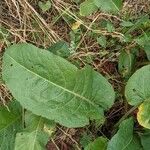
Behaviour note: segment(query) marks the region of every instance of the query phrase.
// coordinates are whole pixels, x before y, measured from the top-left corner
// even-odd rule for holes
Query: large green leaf
[[[80,15],[85,16],[91,15],[92,13],[98,10],[98,7],[95,5],[94,0],[85,0],[82,4],[81,2],[80,9]]]
[[[64,59],[49,52],[38,48],[30,44],[17,44],[19,45],[14,45],[7,49],[4,55],[3,60],[3,79],[15,98],[20,102],[22,106],[31,111],[35,114],[55,121],[65,126],[70,127],[80,127],[88,124],[90,119],[99,119],[103,114],[103,110],[111,107],[114,101],[115,94],[112,87],[104,77],[98,73],[94,71],[89,67],[87,67],[81,70],[78,69],[73,65]]]
[[[16,137],[15,146],[15,150],[45,150],[45,147],[48,140],[48,135],[45,131],[45,119],[39,116],[37,116],[31,113],[27,113],[25,118],[26,122],[26,126],[25,130],[19,133],[17,133]]]
[[[107,139],[103,137],[98,137],[100,138],[95,139],[93,142],[89,143],[87,147],[86,146],[85,150],[106,150],[107,148],[107,144],[108,140]]]
[[[110,12],[115,12],[115,13],[119,12],[122,6],[122,0],[94,0],[95,5],[103,11]]]
[[[120,124],[118,132],[115,134],[109,142],[108,145],[107,150],[141,150],[141,146],[139,141],[137,137],[134,135],[133,134],[133,127],[134,121],[133,123],[133,118],[128,118],[130,119],[125,120]]]
[[[133,74],[127,83],[125,90],[125,95],[129,104],[133,105],[137,105],[144,101],[145,100],[149,99],[150,97],[150,65],[146,65],[148,66],[145,66],[140,69]]]
[[[9,108],[9,112],[6,107],[2,106],[0,106],[0,150],[14,150],[14,145],[16,133],[22,129],[21,116],[20,105],[14,101],[12,102],[8,105]]]

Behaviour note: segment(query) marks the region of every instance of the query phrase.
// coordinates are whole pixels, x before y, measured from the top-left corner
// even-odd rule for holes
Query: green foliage
[[[80,15],[85,16],[91,15],[92,13],[98,10],[98,7],[95,5],[94,0],[86,0],[85,2],[81,3],[80,8]]]
[[[150,16],[146,15],[141,17],[137,20],[136,21],[132,27],[131,25],[131,29],[130,27],[126,33],[127,34],[128,34],[132,32],[137,29],[141,28],[145,23],[149,21],[149,17]]]
[[[94,0],[95,5],[103,11],[106,12],[118,13],[122,6],[122,0],[106,0],[108,1],[100,0]]]
[[[48,136],[46,136],[46,135],[39,132],[38,129],[36,130],[28,133],[28,132],[17,133],[16,137],[15,150],[21,150],[19,149],[26,150],[45,150],[45,146],[48,140]]]
[[[121,26],[126,27],[130,27],[134,25],[132,22],[128,21],[122,21],[120,24]]]
[[[134,53],[131,51],[132,52],[128,51],[122,50],[119,56],[118,65],[118,70],[120,74],[124,77],[128,78],[131,74],[134,67],[135,62],[135,58],[136,58]]]
[[[84,148],[92,141],[92,135],[90,134],[84,133],[81,138],[80,141],[81,146]]]
[[[37,116],[28,111],[26,111],[25,114],[25,119],[23,120],[25,125],[25,128],[21,130],[21,131],[16,134],[15,143],[15,150],[19,150],[22,149],[27,150],[25,149],[32,150],[44,150],[48,140],[51,135],[52,137],[52,134],[55,129],[55,124],[53,122],[39,116]]]
[[[137,138],[133,133],[133,125],[134,123],[133,118],[128,118],[130,119],[125,120],[120,124],[118,132],[115,134],[109,142],[108,145],[107,150],[132,150],[130,149],[137,150],[141,150],[140,140],[139,142]]]
[[[11,102],[8,106],[9,110],[5,107],[4,106],[0,106],[0,149],[3,150],[14,150],[14,146],[16,133],[20,131],[23,127],[22,124],[21,120],[22,121],[21,109],[20,105],[16,102]]]
[[[135,39],[135,41],[138,45],[142,47],[145,52],[147,56],[148,60],[150,60],[150,43],[149,45],[150,41],[150,33],[148,32],[149,33],[145,33],[139,37]]]
[[[146,100],[150,98],[150,87],[149,89],[150,81],[150,65],[146,65],[148,66],[145,66],[140,69],[133,74],[127,83],[125,91],[125,95],[129,104],[132,105],[137,105]]]
[[[143,150],[149,150],[150,146],[150,141],[149,143],[150,139],[150,131],[149,130],[147,131],[143,132],[145,133],[140,133],[141,143],[143,147]]]
[[[138,111],[137,117],[138,121],[143,127],[148,128],[150,129],[150,119],[149,114],[150,110],[150,101],[149,103],[150,97],[150,87],[149,89],[150,81],[150,65],[148,65],[143,67],[134,73],[127,83],[126,87],[125,92],[126,97],[129,103],[129,104],[133,105],[137,105],[141,104],[139,108],[139,113]]]
[[[106,0],[108,1],[100,0],[85,0],[82,4],[81,2],[80,9],[80,15],[85,16],[91,15],[91,14],[99,9],[105,12],[118,13],[119,11],[122,7],[122,0]]]
[[[69,44],[66,42],[64,41],[60,41],[56,43],[51,46],[46,50],[48,50],[56,55],[66,58],[68,58],[70,55]]]
[[[107,24],[106,28],[108,31],[109,32],[113,32],[115,29],[112,23],[111,22],[107,22]]]
[[[10,47],[4,52],[2,72],[3,82],[0,78],[0,83],[5,83],[11,93],[16,100],[11,102],[5,107],[0,104],[0,150],[44,150],[49,139],[57,139],[55,132],[61,125],[70,128],[81,127],[84,132],[80,138],[80,146],[76,145],[76,136],[68,132],[65,136],[70,138],[79,149],[92,150],[149,150],[150,146],[149,142],[150,138],[150,103],[150,65],[142,66],[149,63],[150,59],[150,23],[149,14],[136,17],[124,14],[123,0],[72,0],[70,4],[65,2],[56,2],[49,0],[42,0],[38,2],[38,14],[30,18],[31,22],[27,19],[26,23],[30,22],[35,29],[32,34],[32,39],[28,39],[32,30],[24,27],[27,32],[20,36],[18,29],[16,36],[21,39],[24,37],[35,44],[40,36],[40,41],[37,45],[42,46],[42,41],[44,41],[43,47],[47,46],[52,37],[57,42],[57,36],[50,31],[45,33],[49,27],[55,25],[60,20],[61,26],[65,21],[68,25],[67,35],[69,30],[69,40],[67,36],[68,43],[62,40],[53,44],[45,50],[36,47],[30,44],[18,44]],[[109,118],[115,116],[111,111],[116,109],[114,104],[115,96],[113,85],[117,94],[116,100],[120,102],[120,96],[125,105],[125,111],[122,110],[120,114],[125,113],[119,122],[113,127],[112,123],[109,124]],[[1,26],[0,29],[0,45],[4,46],[8,46],[14,42],[10,41],[15,34],[15,30],[8,30]],[[52,22],[49,22],[51,19],[43,20],[48,17],[48,12],[52,8],[52,4],[60,12],[52,17]],[[112,83],[111,85],[103,76],[94,70],[105,73]],[[0,97],[3,103],[3,88]],[[116,63],[118,60],[118,70],[116,70]],[[137,119],[131,116],[137,114]],[[120,112],[121,107],[114,113]],[[72,64],[66,60],[70,60],[74,63]],[[80,4],[80,10],[76,9]],[[126,85],[124,96],[124,85]],[[130,111],[127,109],[133,106]],[[95,66],[93,70],[90,66]],[[118,119],[115,118],[113,124]],[[110,135],[106,133],[104,133],[109,131]],[[115,70],[115,74],[111,73]],[[57,122],[60,125],[56,126]]]
[[[9,88],[15,98],[20,102],[22,106],[31,111],[35,114],[40,115],[68,127],[80,127],[84,126],[88,124],[90,120],[102,118],[103,115],[103,111],[111,107],[114,101],[115,94],[112,87],[104,77],[93,70],[89,67],[86,67],[80,70],[70,63],[62,58],[53,54],[49,52],[38,48],[30,44],[17,44],[19,45],[14,45],[7,49],[4,55],[3,60],[3,78],[6,84]]]
[[[52,5],[50,0],[47,0],[45,3],[40,1],[38,3],[39,8],[40,7],[43,12],[44,12],[48,11],[51,7],[51,5]]]
[[[97,38],[97,42],[103,47],[106,48],[106,42],[107,44],[106,37],[105,36],[101,36]]]
[[[10,46],[10,43],[9,38],[11,37],[9,32],[6,30],[8,29],[6,29],[2,26],[0,24],[0,42],[2,42],[6,43],[7,46]]]
[[[48,132],[47,134],[44,130],[45,123],[45,119],[41,117],[33,115],[34,114],[30,113],[26,115],[26,127],[23,132],[17,133],[15,143],[15,150],[19,150],[22,149],[27,150],[25,149],[32,150],[44,150],[49,137]]]
[[[16,100],[19,101],[23,108],[28,109],[25,113],[21,112],[22,107],[13,102],[9,107],[10,113],[5,107],[1,107],[0,116],[2,122],[0,125],[1,132],[0,133],[1,143],[2,150],[4,149],[13,150],[13,146],[15,150],[22,149],[32,149],[39,150],[44,149],[49,137],[52,136],[55,129],[55,124],[52,120],[65,126],[70,127],[82,127],[88,124],[91,119],[101,123],[98,126],[103,123],[105,119],[104,115],[104,111],[110,108],[114,102],[115,94],[112,87],[104,77],[87,66],[82,69],[78,69],[78,68],[59,56],[68,57],[59,53],[55,53],[58,55],[52,54],[58,51],[57,44],[59,49],[62,49],[62,53],[65,48],[68,48],[64,42],[60,42],[55,45],[50,48],[50,51],[40,49],[30,44],[17,44],[8,48],[4,54],[3,61],[3,79]],[[140,104],[139,111],[137,115],[137,120],[143,127],[150,128],[149,113],[150,104],[149,100],[150,96],[149,86],[150,76],[150,65],[147,65],[135,72],[131,77],[127,83],[125,91],[125,95],[129,104],[137,106]],[[143,145],[145,150],[147,146],[147,142],[142,137],[140,132],[139,134],[142,142],[142,147],[139,140],[139,137],[133,131],[133,125],[134,123],[133,118],[129,118],[121,123],[118,131],[109,142],[104,137],[100,137],[91,142],[92,139],[82,141],[82,144],[85,150],[96,150],[100,148],[106,150],[118,150],[123,149],[128,150],[132,149],[141,150]],[[133,67],[131,64],[133,63],[129,55],[126,51],[122,51],[119,61],[119,69],[126,67],[129,69],[126,75],[130,74]],[[9,142],[7,149],[5,145],[8,142]],[[20,113],[16,113],[18,109]],[[21,118],[23,117],[23,124]]]
[[[81,30],[77,29],[77,30],[72,31],[69,33],[71,42],[70,41],[70,45],[69,50],[71,54],[74,54],[76,51],[78,45],[81,39]]]
[[[146,54],[149,61],[150,61],[150,44],[148,43],[144,45],[144,50]]]
[[[2,106],[0,108],[0,116],[1,120],[0,125],[0,144],[1,150],[18,150],[22,149],[27,150],[25,149],[32,150],[40,150],[45,149],[45,146],[48,140],[49,136],[51,136],[54,130],[55,126],[55,124],[53,122],[39,116],[37,116],[33,114],[30,112],[26,111],[25,116],[25,120],[23,120],[24,116],[23,110],[17,101],[13,101],[8,105],[9,111],[6,107]],[[24,126],[25,124],[25,128]]]
[[[87,147],[86,146],[85,150],[106,150],[107,148],[107,142],[108,140],[107,139],[103,137],[98,137],[100,138],[95,139],[93,142],[89,143]]]
[[[150,109],[150,99],[145,100],[140,106],[139,109],[137,116],[137,119],[140,125],[146,128],[150,129],[150,115],[149,117]]]

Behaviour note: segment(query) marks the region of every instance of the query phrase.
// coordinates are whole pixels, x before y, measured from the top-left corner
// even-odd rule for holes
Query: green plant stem
[[[133,107],[125,114],[124,115],[114,126],[114,130],[116,130],[122,121],[126,119],[130,114],[138,108],[141,103]]]

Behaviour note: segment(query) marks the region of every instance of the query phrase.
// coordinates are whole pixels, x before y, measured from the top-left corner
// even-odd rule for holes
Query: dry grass
[[[41,15],[38,12],[33,6],[36,6],[37,8],[37,1],[32,2],[30,3],[26,0],[4,0],[1,4],[1,14],[0,21],[1,25],[5,26],[6,29],[7,27],[8,32],[12,35],[14,39],[13,38],[12,42],[22,42],[27,41],[35,44],[39,46],[41,45],[45,46],[49,44],[53,43],[60,39],[58,35],[51,29],[51,25],[47,23],[45,19],[43,19]]]
[[[95,29],[92,27],[93,23],[102,20],[100,19],[113,20],[116,22],[121,21],[121,16],[114,16],[109,14],[101,13],[97,13],[89,17],[85,18],[78,17],[75,12],[80,8],[71,1],[63,0],[65,1],[57,0],[52,0],[52,9],[46,13],[42,13],[38,6],[38,0],[34,0],[30,1],[26,0],[3,0],[0,5],[0,25],[4,26],[12,36],[11,42],[23,42],[25,41],[30,42],[38,46],[43,46],[45,47],[61,39],[68,40],[68,34],[70,27],[71,29],[71,24],[64,19],[64,14],[68,16],[74,20],[74,22],[79,21],[88,30],[84,34],[82,38],[80,43],[82,43],[88,31],[93,31],[105,35],[120,38],[124,36],[118,31],[111,33],[104,29]],[[131,0],[126,0],[124,3],[124,7],[123,12],[127,12],[133,16],[137,16],[142,13],[147,13],[150,9],[150,0],[139,0],[135,1]],[[58,16],[58,19],[55,23],[53,20],[54,16]],[[59,18],[63,18],[60,20],[65,20],[58,24]],[[78,48],[81,45],[79,44]]]
[[[147,14],[150,13],[150,0],[125,0],[123,9],[123,13],[128,15],[132,17],[130,18],[137,18],[141,15],[143,14]]]

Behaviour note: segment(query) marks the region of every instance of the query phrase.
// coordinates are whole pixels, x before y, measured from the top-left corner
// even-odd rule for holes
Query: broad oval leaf
[[[127,83],[125,90],[125,95],[130,105],[137,105],[144,101],[145,100],[149,99],[150,97],[150,65],[146,65],[148,66],[145,66],[140,69],[133,74]]]
[[[22,106],[31,111],[35,114],[55,121],[65,126],[70,127],[80,127],[88,124],[90,119],[99,119],[103,114],[103,110],[111,107],[114,101],[115,94],[112,87],[104,77],[88,67],[81,70],[78,69],[73,65],[64,59],[60,57],[55,55],[48,51],[40,49],[30,44],[17,44],[19,45],[14,45],[7,49],[4,55],[3,60],[3,73],[2,71],[3,78],[14,97],[20,102]]]
[[[137,114],[137,119],[140,125],[146,128],[150,129],[150,100],[148,100],[144,101],[139,107],[139,110]]]
[[[9,112],[6,107],[2,106],[0,106],[0,150],[14,150],[14,146],[16,133],[22,129],[22,119],[21,119],[22,117],[20,109],[21,108],[19,104],[14,101],[12,102],[8,105],[9,109]]]
[[[107,150],[141,150],[142,148],[139,140],[137,136],[133,134],[133,127],[134,123],[133,118],[130,118],[125,120],[120,124],[118,132],[115,134],[109,142],[108,145]]]

